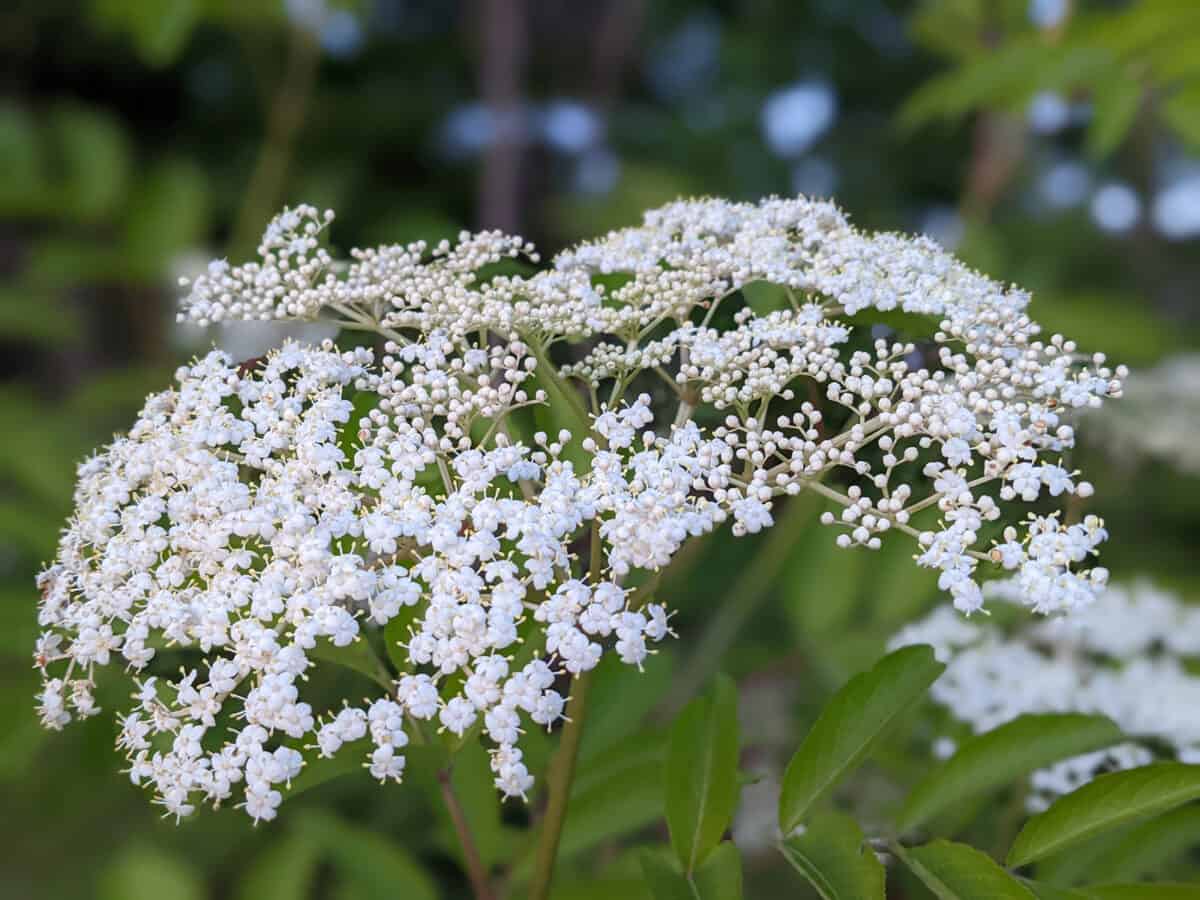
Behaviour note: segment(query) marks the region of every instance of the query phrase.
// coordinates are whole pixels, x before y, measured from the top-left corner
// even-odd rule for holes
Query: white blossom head
[[[216,351],[179,370],[177,387],[150,398],[133,429],[80,468],[75,513],[42,580],[42,718],[51,728],[96,711],[91,687],[106,665],[132,672],[135,703],[122,713],[121,739],[135,782],[149,784],[171,814],[234,799],[255,819],[272,818],[289,781],[314,757],[356,752],[377,779],[400,779],[408,742],[436,730],[488,742],[498,790],[523,797],[534,783],[519,749],[522,731],[559,722],[571,679],[595,667],[606,652],[636,666],[671,632],[667,609],[646,599],[654,579],[688,539],[728,523],[735,536],[770,528],[780,499],[811,489],[835,505],[823,518],[841,546],[867,553],[888,540],[914,541],[917,565],[934,567],[959,611],[980,609],[979,567],[1012,569],[1035,610],[1054,611],[1088,606],[1107,574],[1087,565],[1107,533],[1095,516],[1067,526],[1046,506],[1093,489],[1062,461],[1075,442],[1071,413],[1120,394],[1123,373],[1056,334],[1045,340],[1025,312],[1028,296],[970,271],[927,240],[857,232],[831,203],[772,198],[756,204],[684,200],[647,214],[643,224],[570,249],[533,275],[498,274],[500,262],[539,260],[526,240],[488,231],[431,247],[422,242],[352,250],[344,262],[320,243],[332,215],[302,206],[270,224],[255,262],[233,267],[220,260],[190,285],[179,317],[188,322],[319,318],[382,342],[382,351],[291,344],[244,364]],[[315,709],[307,698],[310,669],[337,648],[377,648],[377,696]],[[900,314],[924,332],[913,336],[870,334],[873,319]]]

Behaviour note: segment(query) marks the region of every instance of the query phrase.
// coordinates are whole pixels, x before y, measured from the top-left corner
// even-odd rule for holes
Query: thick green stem
[[[541,827],[541,837],[537,850],[529,900],[548,900],[563,826],[566,818],[568,803],[582,737],[592,673],[586,672],[575,679],[566,711],[566,723],[561,733],[560,744],[547,777],[549,796]],[[590,569],[593,580],[598,580],[603,566],[603,550],[598,526],[592,526],[590,548]]]
[[[582,737],[591,672],[582,675],[575,680],[566,712],[567,721],[561,733],[560,744],[547,777],[549,797],[542,823],[541,841],[538,845],[532,882],[528,900],[548,900],[563,826],[566,818],[569,796],[574,776],[580,743]]]

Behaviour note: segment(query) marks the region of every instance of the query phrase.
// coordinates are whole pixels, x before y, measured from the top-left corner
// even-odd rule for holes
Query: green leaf
[[[64,214],[85,222],[92,221],[112,213],[125,197],[132,168],[129,141],[117,118],[108,111],[73,105],[54,109],[49,122],[62,167],[58,184],[57,203]]]
[[[935,660],[932,648],[923,645],[903,648],[883,658],[869,671],[855,676],[832,697],[790,762],[784,775],[779,808],[779,824],[784,835],[789,835],[802,821],[809,808],[867,755],[872,744],[897,717],[920,697],[945,668]]]
[[[1038,861],[1035,873],[1039,881],[1065,887],[1077,885],[1093,879],[1092,872],[1098,871],[1103,863],[1127,837],[1135,825],[1126,825],[1095,836],[1083,842],[1071,846],[1062,852],[1052,854]],[[1105,876],[1104,880],[1113,880]]]
[[[1024,885],[984,853],[966,845],[942,840],[919,847],[909,848],[895,848],[902,861],[940,900],[1035,900],[1035,895]]]
[[[254,859],[239,879],[235,896],[239,900],[305,900],[309,895],[318,860],[317,847],[310,839],[299,835],[289,835],[271,845]]]
[[[651,733],[623,741],[593,758],[579,771],[572,792],[560,845],[560,858],[565,858],[617,836],[642,828],[660,819],[663,814],[663,763],[665,752],[663,736]]]
[[[948,762],[933,771],[914,788],[897,819],[898,830],[905,831],[924,823],[949,807],[962,803],[965,798],[993,791],[1033,771],[1068,757],[1111,746],[1123,739],[1120,729],[1107,718],[1074,714],[1033,714],[1020,717],[966,742]]]
[[[1161,115],[1170,128],[1193,150],[1200,150],[1200,82],[1195,82],[1173,93],[1161,103]]]
[[[509,849],[507,838],[501,819],[501,799],[495,787],[487,752],[477,739],[466,745],[453,756],[450,777],[453,788],[468,823],[478,851],[486,868],[501,862]],[[445,842],[455,857],[462,859],[462,850],[444,801],[439,796],[434,805],[442,819]]]
[[[157,848],[138,845],[123,852],[101,873],[96,893],[97,900],[203,900],[206,894],[203,882],[198,872],[184,859]]]
[[[158,67],[168,65],[178,57],[199,18],[197,0],[93,0],[93,14],[110,28],[128,34],[142,57],[148,64]]]
[[[723,842],[714,849],[707,859],[690,877],[680,870],[676,861],[664,853],[652,850],[643,850],[641,858],[644,877],[655,900],[739,900],[742,896],[742,873],[740,856],[733,842]]]
[[[1149,883],[1091,886],[1078,889],[1078,893],[1088,900],[1162,900],[1200,900],[1200,884],[1158,882]]]
[[[432,879],[411,855],[394,840],[371,829],[354,826],[330,814],[306,810],[296,821],[299,832],[318,845],[332,862],[342,882],[357,900],[392,900],[399,897],[409,900],[437,900],[438,892]]]
[[[361,636],[346,646],[338,647],[324,639],[319,639],[315,647],[307,651],[309,655],[319,660],[336,664],[356,671],[377,683],[389,691],[392,689],[391,679],[365,637]]]
[[[1039,900],[1087,900],[1086,896],[1075,889],[1062,887],[1044,882],[1023,878],[1017,879]]]
[[[1157,874],[1170,861],[1200,844],[1200,806],[1187,805],[1135,826],[1095,862],[1089,873],[1089,880],[1115,882]]]
[[[718,676],[713,691],[689,704],[679,716],[672,728],[665,775],[665,807],[672,845],[685,872],[692,873],[720,840],[732,817],[737,799],[738,736],[735,686],[727,676]]]
[[[640,724],[670,686],[674,667],[674,657],[668,653],[656,653],[645,660],[642,672],[622,662],[614,655],[605,656],[594,671],[588,699],[588,719],[580,749],[581,762],[609,748],[637,731]]]
[[[775,311],[788,309],[790,305],[787,288],[767,281],[755,281],[743,285],[741,290],[747,304],[758,316],[765,316]]]
[[[1008,855],[1008,865],[1019,866],[1051,854],[1110,828],[1141,818],[1159,814],[1200,797],[1200,766],[1172,762],[1153,765],[1104,775],[1056,801],[1049,809],[1028,821],[1017,836]]]
[[[861,829],[851,817],[833,812],[814,816],[804,833],[787,839],[780,847],[784,855],[812,886],[823,900],[871,900],[885,897],[885,870],[873,851],[866,846]]]
[[[412,636],[411,629],[417,618],[427,612],[427,605],[421,601],[411,606],[401,607],[397,615],[388,621],[383,631],[386,654],[398,673],[408,672],[412,664],[405,649]]]
[[[161,163],[148,173],[133,193],[126,218],[123,250],[125,266],[130,276],[150,281],[163,278],[164,269],[173,257],[202,239],[207,228],[210,190],[201,171],[191,163],[175,160]]]
[[[1130,131],[1138,112],[1141,103],[1143,88],[1141,81],[1132,73],[1124,69],[1115,72],[1116,77],[1103,81],[1092,94],[1093,118],[1088,130],[1086,142],[1088,152],[1094,159],[1103,159],[1113,152]]]
[[[580,440],[591,431],[590,417],[578,390],[574,384],[560,379],[557,374],[557,368],[546,351],[535,344],[530,350],[538,363],[535,373],[536,381],[546,392],[550,407],[555,410],[561,418],[561,425],[571,431],[575,440]]]
[[[364,772],[364,765],[367,761],[371,745],[369,741],[363,740],[342,746],[340,751],[331,757],[317,756],[315,750],[304,752],[306,757],[313,753],[312,759],[306,759],[304,767],[298,776],[292,780],[288,795],[293,796],[318,786],[335,778],[350,774]]]

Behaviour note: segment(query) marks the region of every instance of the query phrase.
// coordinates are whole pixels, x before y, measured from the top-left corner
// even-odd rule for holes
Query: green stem
[[[548,394],[556,394],[564,399],[569,406],[582,432],[577,438],[584,436],[589,430],[590,417],[587,408],[578,392],[558,374],[557,368],[550,358],[549,349],[536,340],[527,340],[530,350],[537,361],[536,376],[543,382]]]
[[[548,900],[563,826],[566,818],[568,803],[582,737],[592,673],[586,672],[575,679],[571,697],[566,708],[566,724],[562,730],[559,748],[551,765],[547,778],[549,797],[541,828],[541,837],[537,850],[531,886],[528,896],[529,900]],[[591,533],[590,567],[593,580],[598,580],[602,570],[603,550],[598,526],[593,525]]]
[[[267,134],[245,194],[230,244],[230,256],[235,259],[243,259],[251,254],[263,227],[280,203],[288,167],[292,157],[296,137],[305,118],[315,79],[319,50],[315,37],[303,28],[296,27],[292,29],[285,70],[277,93],[268,114]]]
[[[451,770],[447,768],[438,772],[438,779],[443,800],[446,806],[463,852],[467,872],[475,900],[494,900],[495,895],[489,882],[487,871],[484,865],[464,811],[452,784]]]
[[[722,658],[746,623],[770,593],[785,565],[796,542],[803,524],[813,516],[814,505],[803,494],[790,500],[779,519],[771,528],[762,547],[729,592],[730,600],[720,606],[707,625],[679,674],[673,679],[672,688],[658,709],[665,717],[672,718],[695,694],[719,666]]]

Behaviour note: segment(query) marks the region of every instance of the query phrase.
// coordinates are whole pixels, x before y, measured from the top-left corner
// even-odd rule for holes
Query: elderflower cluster
[[[915,541],[918,565],[933,567],[960,611],[983,605],[976,568],[997,565],[1014,571],[1031,606],[1042,612],[1088,606],[1107,574],[1087,565],[1106,532],[1098,518],[1067,527],[1045,505],[1093,489],[1061,461],[1076,441],[1070,414],[1120,395],[1123,373],[1056,334],[1045,340],[1024,311],[1029,297],[968,270],[928,240],[856,232],[830,203],[774,198],[755,204],[684,200],[647,214],[643,224],[570,249],[532,275],[498,274],[502,262],[538,263],[526,241],[490,231],[430,247],[423,242],[352,250],[343,262],[320,243],[333,214],[299,206],[271,222],[254,263],[215,262],[187,287],[182,322],[319,319],[382,344],[382,351],[289,344],[243,364],[215,351],[180,370],[176,388],[151,397],[133,429],[80,468],[75,510],[55,560],[41,576],[42,719],[52,728],[94,713],[97,671],[115,661],[134,672],[135,693],[118,738],[132,773],[175,816],[235,798],[255,820],[273,817],[287,785],[314,757],[355,752],[381,781],[403,776],[406,746],[433,728],[488,741],[498,790],[523,797],[534,783],[519,749],[522,729],[561,721],[571,678],[594,668],[605,652],[637,666],[669,632],[667,609],[647,600],[655,578],[688,539],[728,523],[735,536],[770,528],[779,499],[812,489],[837,505],[823,520],[846,548],[878,549],[886,538]],[[375,652],[382,697],[316,710],[302,693],[315,662],[338,651]],[[862,341],[861,319],[900,310],[924,336]],[[1042,504],[1022,521],[1015,505]]]
[[[947,669],[931,689],[933,699],[976,733],[986,732],[1025,713],[1075,713],[1105,715],[1120,727],[1129,740],[1101,750],[1065,759],[1031,775],[1030,811],[1041,811],[1057,796],[1070,792],[1100,773],[1148,764],[1155,758],[1150,745],[1166,746],[1181,762],[1200,763],[1200,719],[1194,713],[1200,703],[1200,677],[1194,671],[1200,659],[1200,607],[1188,605],[1145,581],[1127,586],[1109,586],[1091,607],[1072,616],[1025,624],[1011,634],[996,625],[964,620],[943,608],[896,634],[890,645],[931,644]],[[989,583],[985,592],[990,598],[1016,603],[1026,602],[1022,586],[1016,579]],[[946,755],[953,751],[954,742],[946,738],[937,748]]]
[[[1102,447],[1125,464],[1148,458],[1167,463],[1186,475],[1200,475],[1200,355],[1188,354],[1170,357],[1152,369],[1136,371],[1129,379],[1126,391],[1128,402],[1111,406],[1088,418],[1089,442]]]

